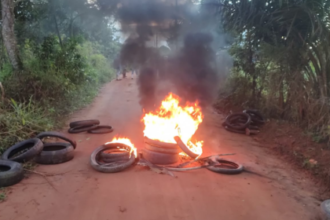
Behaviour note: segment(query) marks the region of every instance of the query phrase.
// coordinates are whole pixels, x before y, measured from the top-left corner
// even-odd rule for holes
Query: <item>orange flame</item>
[[[117,137],[115,137],[112,139],[113,140],[104,144],[117,143],[119,143],[124,144],[130,147],[131,151],[130,149],[130,158],[132,153],[133,153],[136,159],[137,157],[137,150],[132,142],[127,138]]]
[[[199,155],[203,154],[202,153],[202,147],[203,141],[199,141],[194,143],[191,140],[191,138],[197,130],[199,125],[202,121],[203,117],[201,110],[198,106],[198,102],[191,104],[187,103],[185,107],[179,106],[180,98],[170,93],[165,99],[158,110],[152,113],[145,114],[142,120],[145,124],[144,135],[151,139],[158,140],[163,142],[172,143],[176,143],[174,139],[175,136],[179,136],[184,143],[188,146],[191,151]]]

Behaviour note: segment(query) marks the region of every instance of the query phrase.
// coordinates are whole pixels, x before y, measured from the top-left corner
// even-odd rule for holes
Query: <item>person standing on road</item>
[[[113,64],[113,66],[116,71],[116,79],[117,81],[120,80],[119,77],[122,71],[122,67],[119,56],[118,56],[114,59]]]
[[[138,69],[136,64],[132,66],[131,73],[131,79],[134,79],[133,75],[134,76],[135,75],[136,77],[138,73]]]

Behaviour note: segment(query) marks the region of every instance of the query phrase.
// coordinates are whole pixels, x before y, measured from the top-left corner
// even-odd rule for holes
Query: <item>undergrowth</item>
[[[97,95],[99,89],[102,84],[111,80],[114,76],[114,72],[110,65],[111,62],[99,51],[100,46],[95,43],[78,38],[64,40],[62,48],[56,37],[48,36],[39,46],[33,42],[26,41],[21,53],[23,58],[24,66],[24,70],[18,73],[13,71],[7,63],[3,64],[0,73],[0,77],[5,93],[4,98],[0,104],[0,156],[4,150],[16,143],[25,139],[33,137],[39,132],[53,130],[62,127],[64,116],[78,109],[91,102],[93,98]]]

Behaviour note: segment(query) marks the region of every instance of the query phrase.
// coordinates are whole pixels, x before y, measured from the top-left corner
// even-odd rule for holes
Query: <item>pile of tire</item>
[[[120,143],[111,142],[103,145],[95,149],[92,153],[90,159],[91,167],[100,172],[107,173],[114,173],[122,171],[133,165],[137,161],[136,156],[132,153],[131,148],[127,145]]]
[[[183,152],[190,157],[194,159],[199,156],[199,155],[192,152],[182,141],[180,137],[177,136],[173,139],[177,142],[175,143],[166,143],[151,139],[145,136],[144,138],[145,146],[142,153],[143,154],[143,158],[153,164],[165,165],[170,164],[176,163],[178,162],[180,158],[179,153]]]
[[[0,187],[4,187],[13,185],[21,181],[24,177],[24,171],[23,167],[21,163],[23,163],[34,160],[36,163],[43,164],[57,164],[64,163],[73,159],[74,157],[74,150],[76,147],[76,142],[67,137],[63,134],[58,132],[42,132],[34,138],[28,139],[15,144],[7,149],[2,155],[0,161]],[[42,141],[47,137],[53,137],[61,139],[67,142],[46,143]]]
[[[113,129],[111,126],[105,125],[100,125],[100,121],[95,119],[91,119],[93,120],[86,120],[71,122],[69,125],[70,127],[68,131],[69,133],[73,133],[73,134],[77,133],[86,132],[93,134],[102,134],[109,133],[113,131]]]
[[[182,151],[178,144],[172,143],[166,143],[155,140],[149,139],[148,137],[144,137],[144,139],[145,145],[142,154],[143,154],[143,158],[153,164],[158,164],[162,165],[171,164],[178,162],[180,158],[178,153],[182,152]]]
[[[224,128],[229,131],[231,132],[249,135],[254,134],[256,134],[260,132],[260,126],[262,126],[265,122],[264,118],[261,113],[257,110],[253,110],[249,109],[251,110],[245,110],[241,113],[236,113],[228,115],[223,123]]]

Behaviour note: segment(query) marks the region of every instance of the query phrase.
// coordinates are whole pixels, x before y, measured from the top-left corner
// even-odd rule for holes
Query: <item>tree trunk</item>
[[[61,36],[60,34],[58,25],[56,16],[54,13],[53,17],[55,24],[56,30],[58,37],[61,48],[63,48],[63,46]]]
[[[14,70],[19,70],[23,69],[23,65],[19,55],[19,51],[17,45],[14,29],[14,4],[13,0],[1,0],[2,14],[2,34],[4,45],[6,49],[10,62]]]

